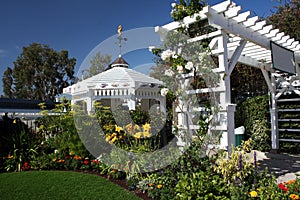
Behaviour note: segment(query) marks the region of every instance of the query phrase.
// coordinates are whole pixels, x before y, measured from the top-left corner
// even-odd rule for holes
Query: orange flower
[[[13,158],[13,157],[14,156],[10,155],[6,158],[10,159]]]
[[[162,184],[158,184],[157,187],[159,189],[160,189],[164,186]]]
[[[75,155],[74,158],[76,160],[81,160],[83,158],[80,156]]]
[[[149,186],[152,187],[155,185],[153,183],[149,183]]]
[[[292,184],[296,182],[296,180],[290,180],[285,183],[288,185]]]

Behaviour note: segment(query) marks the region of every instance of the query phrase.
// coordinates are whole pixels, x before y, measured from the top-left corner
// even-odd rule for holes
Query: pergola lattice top
[[[257,67],[259,62],[271,63],[270,40],[290,50],[294,51],[296,62],[300,63],[300,43],[293,38],[270,25],[267,25],[265,20],[260,21],[258,16],[251,16],[251,11],[241,12],[242,8],[231,1],[228,0],[213,6],[206,6],[198,13],[196,13],[192,16],[188,16],[183,19],[183,24],[191,24],[196,22],[200,16],[200,20],[208,19],[210,25],[216,27],[220,30],[224,30],[228,35],[227,47],[229,55],[239,47],[241,47],[241,59],[248,60],[247,64]],[[162,29],[172,30],[181,27],[182,22],[173,22],[163,26]],[[197,36],[191,40],[194,41],[201,40],[204,36]],[[216,32],[205,35],[211,37],[220,33]]]

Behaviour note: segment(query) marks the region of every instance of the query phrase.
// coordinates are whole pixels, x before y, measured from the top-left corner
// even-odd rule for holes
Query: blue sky
[[[163,25],[172,21],[170,16],[171,4],[176,0],[130,0],[126,1],[116,0],[85,0],[26,0],[10,0],[8,1],[0,1],[0,72],[1,76],[0,85],[0,94],[3,94],[2,89],[2,77],[4,72],[8,66],[13,67],[13,63],[22,51],[22,47],[27,46],[34,42],[48,45],[57,51],[65,50],[69,50],[69,56],[76,58],[77,62],[76,67],[76,74],[85,58],[97,45],[111,37],[116,36],[118,24],[122,24],[124,31],[144,27],[153,27]],[[276,0],[236,0],[235,3],[242,6],[243,11],[249,10],[259,16],[265,17],[269,15],[271,10],[276,10],[274,6],[279,5]],[[144,55],[144,51],[135,51],[125,58],[132,66],[137,66],[151,61],[153,57],[149,54]],[[213,5],[223,0],[207,0],[208,4]]]

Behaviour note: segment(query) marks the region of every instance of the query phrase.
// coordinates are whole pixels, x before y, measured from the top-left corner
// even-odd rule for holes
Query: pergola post
[[[231,151],[231,147],[235,144],[234,127],[234,119],[235,105],[231,104],[231,94],[230,77],[229,64],[228,59],[227,38],[226,32],[222,30],[222,34],[219,39],[218,42],[218,48],[222,50],[222,54],[221,52],[218,57],[219,59],[219,67],[220,69],[224,69],[223,81],[222,81],[225,87],[225,93],[220,93],[220,98],[221,110],[225,109],[225,111],[224,116],[226,120],[227,132],[227,148],[229,152]]]

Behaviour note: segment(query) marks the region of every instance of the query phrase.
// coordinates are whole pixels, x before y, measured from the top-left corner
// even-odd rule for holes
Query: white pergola
[[[161,96],[159,87],[163,85],[163,82],[128,68],[128,64],[121,57],[116,60],[122,61],[119,63],[114,62],[108,70],[86,79],[78,82],[68,87],[63,89],[63,94],[72,95],[72,104],[84,101],[87,106],[86,110],[89,114],[95,110],[93,106],[96,101],[99,101],[108,106],[114,108],[119,105],[123,105],[127,106],[129,110],[135,110],[136,106],[139,104],[143,110],[147,111],[153,106],[159,101],[159,107],[165,107],[165,97]]]
[[[193,15],[185,17],[182,21],[178,21],[172,22],[161,27],[156,27],[156,32],[160,34],[162,41],[166,32],[182,27],[182,24],[188,25],[196,22],[199,20],[208,20],[209,25],[214,27],[218,30],[204,35],[199,35],[189,40],[191,42],[202,40],[208,38],[212,38],[209,46],[213,54],[219,57],[219,66],[214,71],[224,77],[217,88],[212,90],[220,93],[220,100],[221,114],[226,117],[227,121],[226,126],[220,126],[219,129],[224,131],[224,135],[227,135],[227,148],[235,143],[234,130],[234,118],[235,106],[231,101],[231,97],[230,76],[237,62],[253,67],[260,68],[263,74],[271,94],[272,101],[271,108],[272,140],[272,150],[279,150],[279,139],[277,119],[277,100],[283,92],[292,89],[300,94],[299,89],[300,84],[298,82],[300,74],[299,66],[300,60],[300,43],[287,34],[282,32],[278,29],[274,29],[272,25],[267,25],[265,20],[259,21],[259,17],[251,15],[250,11],[242,12],[241,6],[237,6],[234,2],[228,0],[212,6],[205,6],[200,12]],[[297,75],[284,80],[286,86],[278,91],[275,84],[277,73],[272,67],[272,58],[270,44],[272,41],[294,52],[296,64],[296,69]]]

